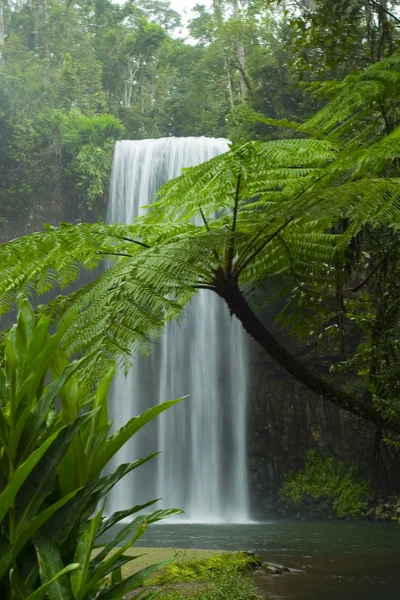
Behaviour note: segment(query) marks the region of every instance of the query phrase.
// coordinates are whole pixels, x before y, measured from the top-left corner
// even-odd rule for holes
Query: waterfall
[[[245,334],[239,322],[230,315],[222,300],[211,292],[202,290],[191,300],[181,321],[171,323],[149,358],[138,358],[129,376],[118,375],[113,388],[111,410],[116,428],[120,427],[130,418],[156,403],[188,394],[188,398],[167,411],[133,438],[117,455],[115,464],[131,461],[159,449],[161,455],[126,477],[115,489],[110,500],[110,511],[121,510],[153,498],[162,498],[163,507],[179,507],[185,511],[184,520],[195,522],[245,522],[249,520],[247,489],[246,448],[246,403],[248,391],[248,372]],[[156,140],[122,141],[116,144],[110,189],[108,221],[132,223],[151,202],[157,189],[165,182],[179,175],[183,167],[194,166],[228,150],[227,140],[204,138],[165,138]]]

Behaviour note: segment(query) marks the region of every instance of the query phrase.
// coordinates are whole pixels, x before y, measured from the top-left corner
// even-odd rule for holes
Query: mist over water
[[[150,358],[139,358],[128,376],[119,375],[114,383],[111,406],[116,428],[122,426],[128,419],[155,404],[188,394],[189,398],[170,409],[133,438],[117,455],[113,467],[122,462],[129,462],[152,452],[161,451],[161,455],[125,478],[112,493],[109,510],[113,512],[156,498],[162,498],[161,507],[181,507],[186,513],[180,520],[202,523],[232,522],[244,523],[249,521],[246,457],[246,410],[248,390],[248,365],[245,334],[240,324],[229,313],[221,299],[211,292],[201,290],[186,308],[183,319],[176,323],[170,323],[165,334],[154,349]],[[194,166],[228,150],[227,140],[207,138],[163,138],[158,140],[121,141],[116,144],[110,190],[108,221],[132,223],[151,203],[157,189],[165,182],[179,175],[183,167]]]

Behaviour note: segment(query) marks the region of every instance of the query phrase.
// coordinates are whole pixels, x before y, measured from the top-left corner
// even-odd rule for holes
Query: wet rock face
[[[308,392],[261,352],[254,344],[251,350],[252,374],[253,387],[250,392],[247,433],[248,457],[248,472],[251,508],[253,517],[260,520],[277,517],[297,517],[303,519],[335,519],[336,515],[325,505],[313,502],[303,508],[291,505],[279,498],[278,491],[287,475],[303,468],[305,454],[308,449],[315,449],[320,453],[347,462],[350,456],[359,467],[360,474],[375,481],[377,459],[376,454],[376,428]],[[392,493],[400,496],[400,464],[399,453],[390,457],[390,451],[382,445],[381,463],[386,465],[379,473],[377,483],[383,497]]]
[[[375,507],[372,507],[369,513],[369,518],[380,521],[400,521],[400,496],[393,496],[393,495],[384,499],[380,499]]]

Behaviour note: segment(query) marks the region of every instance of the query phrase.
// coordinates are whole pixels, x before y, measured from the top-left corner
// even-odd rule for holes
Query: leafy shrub
[[[338,517],[360,517],[368,506],[368,502],[371,497],[371,488],[368,481],[359,479],[355,468],[335,459],[319,457],[315,450],[307,451],[305,468],[301,471],[288,477],[280,491],[280,496],[289,498],[296,503],[301,502],[306,495],[316,499],[326,498],[332,501],[332,507]]]
[[[103,513],[106,495],[123,476],[149,460],[151,456],[118,466],[113,472],[103,476],[104,469],[126,441],[154,417],[177,401],[165,402],[130,420],[126,425],[109,437],[111,423],[108,418],[107,392],[115,371],[112,367],[94,392],[87,394],[81,387],[77,369],[82,367],[82,360],[69,363],[59,349],[59,343],[73,319],[73,315],[51,336],[49,332],[51,317],[43,317],[36,324],[34,312],[27,300],[20,307],[17,325],[11,328],[5,346],[5,354],[0,371],[0,598],[17,600],[94,600],[120,600],[126,593],[139,588],[149,576],[170,561],[166,561],[145,568],[121,581],[121,567],[136,557],[123,554],[143,533],[149,524],[181,511],[175,509],[154,511],[150,514],[137,516],[122,528],[113,540],[94,556],[93,551],[100,536],[118,522],[151,505],[154,501],[104,517]],[[154,598],[154,593],[145,595],[139,591],[141,600]]]

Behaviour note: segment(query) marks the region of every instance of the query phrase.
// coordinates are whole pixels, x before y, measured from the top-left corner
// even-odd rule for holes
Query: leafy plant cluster
[[[178,582],[192,582],[210,580],[221,577],[221,575],[232,577],[239,575],[247,574],[256,567],[260,565],[260,559],[251,555],[240,552],[234,554],[224,553],[206,559],[177,562],[166,567],[155,577],[151,581],[151,585],[165,585]]]
[[[298,504],[307,496],[317,500],[323,499],[332,502],[332,507],[338,517],[342,518],[348,516],[355,518],[362,517],[366,510],[372,497],[372,490],[369,482],[360,478],[354,465],[349,466],[342,462],[333,458],[320,457],[315,450],[307,451],[305,466],[303,470],[289,476],[286,480],[280,491],[281,496],[288,498]]]
[[[92,600],[120,600],[128,592],[138,591],[134,597],[150,600],[156,594],[139,591],[146,578],[169,561],[147,567],[121,581],[121,567],[136,558],[125,553],[143,534],[148,526],[172,514],[180,514],[178,509],[157,510],[147,514],[136,514],[152,505],[156,500],[109,515],[105,514],[105,503],[108,493],[123,476],[147,462],[153,455],[120,465],[114,470],[109,468],[111,460],[128,439],[158,414],[177,402],[171,401],[157,406],[130,420],[110,436],[111,422],[108,417],[107,394],[115,369],[110,368],[95,390],[83,386],[78,374],[82,359],[69,363],[59,346],[68,327],[67,323],[50,334],[51,317],[40,318],[37,322],[31,305],[25,299],[20,306],[17,323],[7,335],[0,379],[0,597],[21,600]],[[124,519],[128,520],[110,542],[93,555],[93,550],[99,547],[99,537]]]
[[[251,577],[252,571],[261,565],[261,561],[258,557],[241,552],[232,554],[228,553],[219,554],[207,559],[199,560],[183,560],[166,566],[160,573],[149,580],[146,585],[163,587],[161,597],[167,600],[257,600],[260,598]],[[174,590],[172,586],[176,586],[179,588]]]
[[[232,136],[236,139],[260,137],[266,128],[246,121],[247,104],[273,118],[293,118],[304,113],[303,94],[288,74],[287,55],[279,41],[283,34],[279,19],[274,20],[266,6],[250,4],[234,14],[232,2],[227,0],[207,10],[199,5],[189,26],[192,39],[190,44],[180,34],[181,17],[163,0],[144,0],[119,4],[106,0],[86,1],[74,4],[39,0],[32,6],[27,0],[16,3],[0,0],[0,20],[4,26],[4,39],[0,39],[0,187],[1,219],[4,223],[2,238],[7,239],[22,231],[31,231],[46,222],[56,224],[62,221],[93,220],[103,218],[114,143],[124,135],[130,139],[176,135]]]

